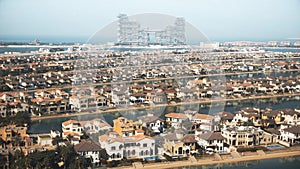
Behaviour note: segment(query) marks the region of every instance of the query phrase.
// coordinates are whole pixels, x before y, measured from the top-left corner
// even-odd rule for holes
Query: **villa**
[[[107,152],[109,156],[109,160],[120,160],[123,158],[142,158],[152,156],[156,154],[161,154],[161,150],[159,150],[156,146],[155,141],[152,137],[144,135],[143,133],[138,133],[135,135],[130,136],[126,137],[122,136],[115,132],[111,132],[111,133],[99,136],[99,142],[102,148],[106,149]]]
[[[80,123],[79,121],[75,120],[69,120],[62,123],[62,136],[65,140],[67,137],[68,136],[72,136],[72,137],[80,139],[81,138],[79,137],[83,135],[83,128]]]

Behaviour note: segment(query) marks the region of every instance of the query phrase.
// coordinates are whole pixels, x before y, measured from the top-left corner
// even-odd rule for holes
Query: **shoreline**
[[[139,168],[148,169],[158,168],[163,169],[172,169],[180,167],[191,167],[204,166],[208,166],[222,164],[228,164],[233,163],[250,161],[263,160],[278,158],[283,158],[296,156],[300,156],[300,152],[299,149],[295,150],[286,152],[280,152],[266,153],[266,155],[258,155],[243,156],[239,158],[228,159],[224,159],[219,161],[217,161],[213,159],[202,159],[198,160],[195,162],[193,162],[189,160],[184,161],[168,162],[154,163],[148,164],[144,164],[144,166]],[[109,169],[132,169],[135,167],[129,166],[121,167],[113,167]]]
[[[31,121],[44,120],[49,119],[60,118],[73,117],[86,115],[90,115],[108,113],[115,113],[121,111],[148,109],[152,108],[161,107],[176,106],[192,104],[205,104],[222,102],[235,101],[251,100],[260,99],[265,99],[283,97],[289,97],[300,96],[300,93],[296,94],[287,94],[277,95],[257,96],[244,97],[236,98],[228,98],[211,100],[209,99],[201,100],[197,101],[183,102],[171,104],[160,104],[152,106],[143,106],[137,107],[131,106],[133,107],[119,108],[107,110],[98,110],[95,112],[87,112],[90,110],[87,110],[83,112],[71,114],[51,115],[51,116],[31,117]]]

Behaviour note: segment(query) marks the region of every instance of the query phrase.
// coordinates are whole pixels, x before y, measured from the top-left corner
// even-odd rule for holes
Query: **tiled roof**
[[[72,123],[80,123],[76,120],[69,120],[64,122],[63,121],[62,125],[66,126]]]
[[[225,139],[221,134],[220,132],[209,132],[201,134],[200,133],[199,138],[209,141],[212,140],[223,140]]]
[[[138,119],[145,123],[149,123],[154,122],[157,120],[158,120],[162,121],[163,120],[155,116],[149,116],[148,115],[144,116],[138,117]]]
[[[200,114],[198,113],[194,115],[193,118],[194,119],[210,119],[210,120],[214,119],[214,116],[209,115],[205,114]]]
[[[176,118],[183,119],[187,119],[188,118],[185,114],[177,113],[169,113],[165,115],[165,117]]]
[[[185,143],[194,143],[198,141],[195,139],[195,135],[193,134],[188,134],[184,136],[181,141]]]
[[[80,134],[73,132],[67,131],[62,133],[64,134],[62,135],[67,135],[80,137]]]
[[[234,116],[232,113],[228,112],[223,112],[220,114],[220,118],[224,120],[231,120],[235,117]]]
[[[284,129],[284,131],[295,134],[300,134],[300,126],[294,126]]]
[[[91,141],[87,141],[83,140],[78,144],[74,146],[76,147],[74,147],[77,152],[83,152],[96,151],[100,151],[101,149],[101,147],[95,143]]]

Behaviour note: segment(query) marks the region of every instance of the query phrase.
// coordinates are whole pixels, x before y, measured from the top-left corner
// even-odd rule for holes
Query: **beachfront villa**
[[[164,147],[165,153],[171,156],[186,156],[195,153],[197,153],[198,146],[197,141],[194,134],[186,134],[186,135],[180,131],[175,131],[175,133],[170,133],[163,137],[164,139]]]
[[[79,154],[85,158],[91,160],[91,164],[92,163],[96,165],[99,165],[100,161],[99,155],[102,148],[97,144],[90,140],[82,140],[80,143],[75,145],[74,148],[78,154]]]
[[[223,128],[221,131],[222,136],[225,137],[225,143],[229,144],[229,145],[238,147],[243,146],[251,146],[260,145],[260,141],[263,137],[263,135],[264,131],[259,128],[258,128],[251,126],[231,126],[229,127]]]
[[[293,126],[280,130],[281,136],[280,134],[280,139],[285,142],[289,143],[290,146],[297,144],[299,144],[300,142],[300,126]]]
[[[137,135],[127,136],[128,137],[120,136],[118,133],[114,132],[109,132],[111,133],[99,136],[99,142],[102,148],[106,149],[107,152],[109,156],[109,160],[120,160],[123,158],[140,158],[149,157],[157,154],[161,154],[162,150],[157,147],[155,143],[155,141],[152,137],[144,135],[143,133],[138,133]]]
[[[203,133],[196,136],[196,140],[197,140],[199,145],[203,150],[208,151],[216,152],[221,153],[226,153],[230,152],[229,145],[224,143],[226,138],[222,136],[221,132],[205,132],[207,133]]]
[[[74,138],[80,139],[80,136],[84,135],[83,134],[83,128],[80,123],[79,121],[75,120],[69,120],[62,123],[62,136],[65,140],[68,136],[70,136]]]

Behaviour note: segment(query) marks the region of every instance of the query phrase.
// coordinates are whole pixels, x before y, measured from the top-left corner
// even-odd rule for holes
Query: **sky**
[[[9,39],[18,40],[25,40],[38,38],[42,41],[50,40],[81,41],[85,41],[96,32],[110,23],[116,20],[118,14],[123,13],[130,15],[134,15],[144,13],[159,13],[183,17],[209,38],[209,40],[214,41],[253,40],[254,41],[283,40],[289,38],[300,38],[300,0],[0,0],[0,41]]]

